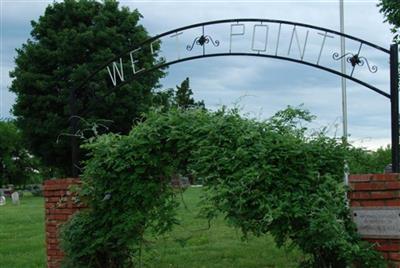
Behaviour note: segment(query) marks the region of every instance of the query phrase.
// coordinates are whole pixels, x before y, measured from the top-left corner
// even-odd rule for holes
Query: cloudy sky
[[[297,106],[302,104],[319,118],[312,127],[330,126],[331,134],[340,136],[342,132],[341,81],[339,76],[300,64],[273,59],[253,57],[222,57],[195,60],[173,65],[168,70],[169,75],[161,82],[164,88],[174,87],[187,77],[190,77],[191,85],[196,99],[203,99],[207,107],[215,109],[222,105],[239,106],[250,116],[265,119],[288,105]],[[191,24],[211,20],[238,18],[257,18],[286,20],[316,25],[339,31],[339,0],[319,1],[294,0],[229,1],[210,0],[202,1],[163,1],[121,1],[121,5],[137,8],[144,17],[141,22],[152,36],[172,29]],[[11,117],[10,111],[15,97],[7,90],[11,82],[8,74],[14,67],[15,48],[19,48],[30,36],[30,21],[38,18],[51,1],[36,1],[0,0],[1,8],[1,67],[0,98],[0,118]],[[348,85],[348,125],[350,137],[356,144],[373,149],[390,143],[390,102],[384,97],[349,80]],[[363,0],[355,1],[345,0],[345,32],[389,49],[392,37],[389,24],[383,22],[384,18],[376,5],[378,1]],[[364,55],[380,68],[376,74],[360,73],[360,77],[385,91],[389,91],[388,60],[384,55],[366,50]],[[210,29],[214,37],[220,41],[229,40],[230,27]],[[321,38],[314,45],[311,38],[306,54],[310,56],[318,55]],[[327,53],[339,51],[338,42],[331,42],[325,49]],[[291,28],[281,41],[287,50]],[[164,51],[168,53],[174,50],[173,43],[165,42]],[[186,35],[182,42],[190,43],[196,35]],[[251,41],[251,36],[245,36],[237,46]],[[304,42],[305,30],[299,29],[300,42]],[[348,43],[348,52],[354,52],[356,44]],[[246,25],[247,32],[252,33],[252,25]]]

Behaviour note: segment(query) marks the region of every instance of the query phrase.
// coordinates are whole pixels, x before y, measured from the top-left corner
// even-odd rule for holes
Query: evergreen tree
[[[69,104],[72,90],[101,65],[121,53],[145,40],[149,37],[145,29],[139,22],[141,15],[136,9],[132,11],[125,7],[120,8],[116,1],[74,0],[66,0],[62,2],[55,2],[47,7],[44,14],[36,21],[32,21],[31,38],[17,50],[18,54],[15,60],[16,66],[10,76],[14,78],[10,90],[17,95],[16,102],[13,108],[13,112],[17,119],[17,125],[22,130],[32,152],[41,158],[47,166],[59,168],[64,175],[71,175],[71,143],[69,135],[73,134],[70,128],[71,113],[81,116],[80,122],[91,122],[106,119],[110,121],[109,131],[127,133],[131,129],[133,121],[149,108],[152,101],[153,89],[158,87],[158,80],[165,75],[160,69],[139,77],[132,82],[115,90],[110,86],[107,71],[101,72],[76,94],[76,113],[72,113]],[[139,54],[140,60],[144,65],[158,64],[157,55],[160,45],[153,45],[155,54],[145,53]],[[80,123],[80,129],[86,128]]]
[[[195,101],[192,96],[193,94],[192,90],[190,88],[190,84],[188,76],[181,84],[180,86],[177,86],[177,88],[174,99],[175,105],[183,109],[196,108],[204,108],[205,106],[203,101],[201,101],[195,102]]]

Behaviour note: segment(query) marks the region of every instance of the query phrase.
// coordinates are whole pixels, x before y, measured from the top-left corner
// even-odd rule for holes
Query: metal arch
[[[116,90],[129,83],[136,77],[140,76],[158,69],[183,62],[204,58],[210,58],[226,56],[248,56],[257,57],[278,59],[293,62],[302,64],[321,69],[334,74],[344,77],[370,89],[383,96],[389,99],[391,98],[391,95],[373,86],[358,79],[348,75],[344,75],[338,71],[319,65],[292,58],[280,56],[264,54],[250,53],[237,53],[216,53],[187,57],[167,62],[154,66],[153,67],[137,73],[131,76],[131,79],[123,82],[121,82],[105,95],[103,98],[107,96]],[[87,107],[80,115],[85,115],[91,107]]]
[[[239,52],[237,53],[234,52],[230,53],[214,53],[210,54],[193,56],[171,61],[161,64],[154,66],[153,67],[140,72],[130,77],[133,78],[154,70],[182,62],[203,58],[219,57],[224,56],[250,56],[257,57],[278,59],[302,64],[317,68],[344,77],[370,89],[383,96],[390,99],[391,95],[363,81],[346,74],[342,74],[341,72],[319,65],[297,59],[281,56],[271,55],[267,54],[249,53]],[[132,79],[127,81],[121,82],[118,86],[114,87],[115,89],[120,87],[129,83]]]
[[[371,85],[349,75],[344,75],[340,72],[323,66],[300,60],[292,58],[280,56],[264,54],[252,53],[244,53],[216,53],[187,57],[167,62],[154,66],[153,67],[137,73],[131,76],[131,79],[120,83],[107,93],[103,98],[107,96],[123,86],[129,84],[134,78],[145,74],[161,68],[176,64],[183,62],[204,58],[210,58],[226,56],[249,56],[256,57],[269,58],[283,60],[302,64],[317,68],[346,78],[355,82],[372,90],[386,98],[391,99],[391,95]],[[91,107],[87,107],[86,109],[82,111],[81,115],[85,115]]]
[[[101,71],[111,63],[121,58],[128,53],[153,42],[165,36],[177,33],[184,30],[200,27],[211,25],[227,23],[251,22],[272,23],[279,24],[279,34],[282,25],[286,25],[297,26],[321,31],[343,37],[360,43],[360,47],[364,45],[374,48],[389,55],[390,59],[390,79],[391,83],[390,88],[390,94],[387,93],[369,84],[350,75],[344,74],[333,69],[309,62],[292,58],[269,54],[244,53],[221,53],[205,54],[203,49],[203,54],[170,61],[159,64],[147,69],[132,76],[132,78],[138,75],[181,62],[202,58],[224,56],[255,56],[267,58],[274,58],[303,64],[330,72],[353,81],[368,88],[385,97],[389,98],[391,102],[392,154],[392,172],[399,172],[399,127],[398,70],[398,46],[393,44],[389,50],[360,38],[345,34],[329,29],[317,26],[307,24],[281,20],[262,19],[250,18],[244,18],[240,19],[233,19],[217,20],[194,24],[178,28],[159,34],[144,41],[135,46],[125,50],[106,62],[100,66],[76,87],[73,87],[70,92],[70,103],[72,115],[76,115],[76,109],[74,101],[79,90],[87,84],[95,75]],[[72,137],[72,143],[73,175],[77,176],[77,154],[78,154],[76,137]],[[119,83],[119,85],[113,88],[116,89],[128,83],[131,79],[127,81]],[[76,132],[77,123],[72,121],[71,128]],[[358,63],[357,59],[352,59]]]
[[[249,18],[242,18],[240,19],[235,19],[217,20],[194,24],[178,28],[159,34],[144,41],[135,46],[125,50],[106,62],[100,66],[75,88],[75,90],[79,90],[92,78],[99,72],[106,67],[111,63],[120,58],[124,55],[132,51],[161,38],[168,35],[181,31],[198,27],[210,25],[228,23],[251,22],[261,22],[283,24],[287,25],[298,26],[318,30],[337,35],[362,43],[381,51],[390,55],[390,50],[384,48],[380,46],[359,38],[349,35],[341,33],[337,31],[326,28],[321,27],[303,23],[300,23],[282,20],[263,19]]]

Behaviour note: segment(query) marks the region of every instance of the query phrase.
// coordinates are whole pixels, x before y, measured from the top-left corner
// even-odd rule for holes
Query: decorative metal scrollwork
[[[215,46],[213,47],[218,47],[220,43],[220,41],[216,40],[214,41],[211,36],[207,35],[202,35],[199,37],[195,38],[192,44],[193,45],[187,45],[186,49],[189,51],[191,51],[196,43],[196,45],[198,45],[203,46],[211,41],[211,43]]]
[[[378,67],[375,65],[370,65],[367,59],[367,58],[361,56],[360,58],[359,54],[347,53],[341,56],[340,55],[339,53],[335,52],[332,56],[333,59],[338,61],[339,60],[345,57],[346,57],[346,61],[352,65],[352,67],[355,67],[356,65],[360,66],[364,66],[365,63],[371,73],[375,73],[378,71]]]

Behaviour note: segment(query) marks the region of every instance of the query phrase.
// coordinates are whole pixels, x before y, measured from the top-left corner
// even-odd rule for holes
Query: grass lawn
[[[20,205],[13,205],[10,198],[7,198],[7,204],[4,206],[0,206],[0,268],[28,268],[45,267],[46,260],[45,251],[44,208],[44,199],[39,197],[22,197]]]
[[[241,240],[242,236],[240,231],[231,227],[221,218],[219,218],[211,223],[211,228],[208,229],[207,220],[196,218],[199,208],[197,204],[202,190],[198,188],[189,188],[183,195],[183,199],[187,207],[186,209],[182,204],[179,209],[179,218],[182,224],[175,227],[173,232],[165,237],[149,244],[149,250],[144,254],[143,261],[143,267],[170,267],[189,268],[211,267],[215,268],[219,267],[223,268],[232,267],[280,267],[284,268],[289,267],[295,267],[301,256],[299,252],[286,250],[277,248],[270,235],[258,238],[252,236],[246,241]],[[184,244],[177,241],[188,239]]]
[[[271,237],[267,236],[259,238],[251,237],[246,241],[242,241],[240,232],[231,227],[222,219],[214,220],[208,230],[206,220],[196,218],[199,208],[197,204],[201,192],[201,188],[189,188],[183,196],[187,209],[182,204],[179,209],[179,214],[182,224],[176,227],[171,234],[157,240],[149,239],[148,249],[143,255],[142,262],[144,267],[178,267],[182,268],[211,267],[294,267],[301,256],[297,251],[287,251],[276,247]],[[19,206],[12,205],[10,199],[6,200],[8,205],[0,207],[0,268],[18,268],[45,267],[44,220],[44,205],[43,198],[35,197],[23,197]]]

